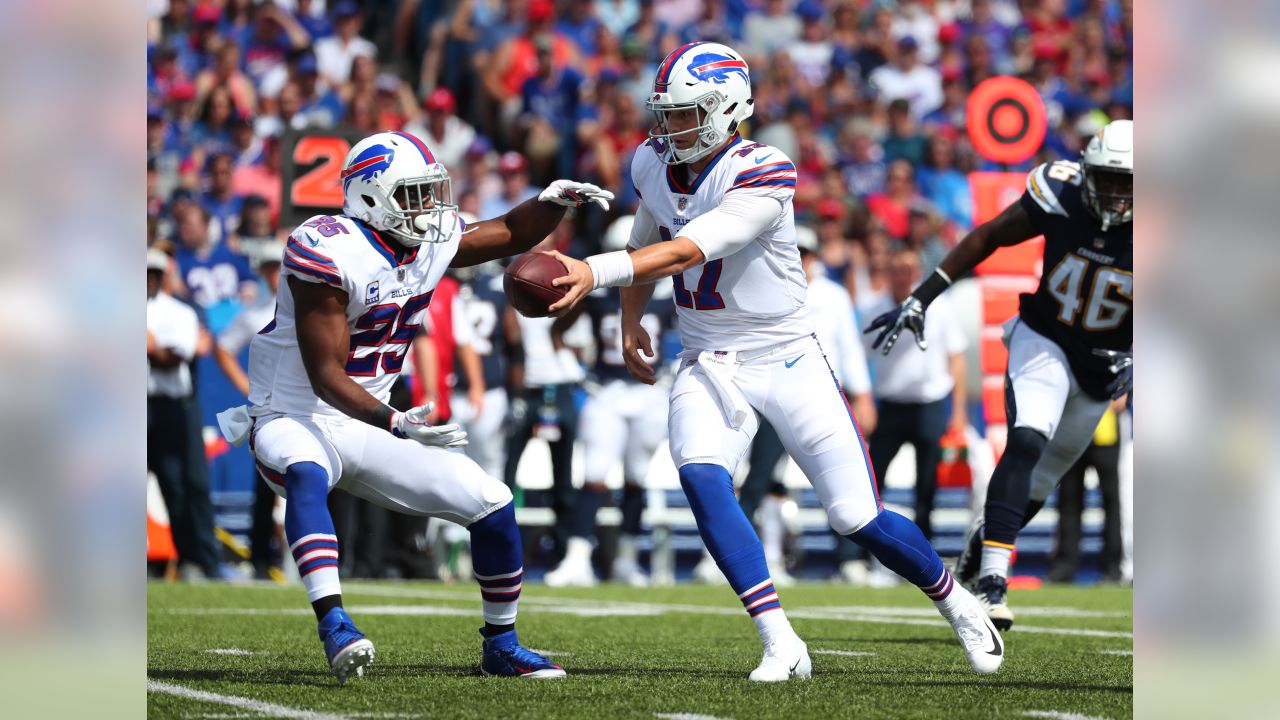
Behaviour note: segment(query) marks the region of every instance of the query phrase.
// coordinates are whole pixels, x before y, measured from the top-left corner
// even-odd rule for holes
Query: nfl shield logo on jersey
[[[380,298],[380,293],[379,284],[377,281],[369,283],[366,289],[365,302],[366,305],[371,305],[377,303]]]
[[[688,197],[683,195],[679,198],[677,207],[679,211],[683,212],[686,208],[688,203]]]

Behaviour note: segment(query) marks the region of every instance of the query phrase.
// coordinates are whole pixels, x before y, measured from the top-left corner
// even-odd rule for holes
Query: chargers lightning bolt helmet
[[[446,167],[437,161],[424,143],[414,136],[400,132],[382,132],[367,137],[353,146],[347,155],[340,174],[344,197],[344,214],[362,221],[374,228],[391,233],[405,246],[413,247],[425,242],[442,242],[448,240],[457,222],[457,208],[452,199],[450,177]]]
[[[754,111],[748,65],[740,55],[725,45],[708,42],[694,42],[673,50],[659,65],[652,89],[645,106],[657,115],[657,125],[649,132],[662,161],[668,165],[693,162],[711,152],[732,135]],[[668,117],[673,111],[695,109],[698,115],[696,127],[676,133],[668,129]],[[677,149],[674,138],[688,134],[694,135],[695,141],[688,149]]]
[[[1111,226],[1131,222],[1133,210],[1133,125],[1131,120],[1117,120],[1108,124],[1091,139],[1081,154],[1081,164],[1084,178],[1082,193],[1085,206],[1101,223],[1104,232]]]

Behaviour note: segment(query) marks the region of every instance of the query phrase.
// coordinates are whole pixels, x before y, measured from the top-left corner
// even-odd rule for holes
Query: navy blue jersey
[[[460,293],[466,318],[473,326],[473,346],[481,359],[486,388],[504,387],[506,382],[505,336],[503,330],[503,321],[507,300],[503,291],[501,275],[481,274],[461,286]],[[458,389],[464,391],[469,387],[464,373],[458,373]]]
[[[584,309],[590,318],[597,349],[593,373],[600,382],[616,379],[633,380],[626,368],[623,353],[623,341],[621,329],[621,309],[620,292],[616,287],[590,293],[584,301]],[[674,304],[670,297],[663,299],[654,298],[650,301],[640,323],[649,333],[653,347],[658,357],[650,362],[655,368],[661,361],[663,335],[669,329],[675,313]]]
[[[1027,189],[1019,201],[1045,239],[1042,276],[1036,292],[1021,295],[1019,315],[1023,323],[1061,346],[1079,384],[1086,393],[1101,400],[1110,397],[1104,388],[1114,377],[1108,370],[1109,361],[1092,354],[1095,349],[1129,351],[1132,347],[1132,300],[1133,294],[1132,223],[1125,223],[1101,232],[1101,224],[1086,210],[1081,193],[1082,175],[1077,162],[1060,161],[1036,167],[1028,176]]]

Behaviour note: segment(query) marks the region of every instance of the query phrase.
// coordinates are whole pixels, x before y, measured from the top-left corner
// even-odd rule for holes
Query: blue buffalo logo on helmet
[[[731,75],[735,73],[740,75],[744,81],[749,81],[747,74],[747,65],[743,60],[716,53],[703,53],[694,57],[688,69],[689,73],[701,81],[722,84],[728,81]]]
[[[383,145],[372,145],[357,156],[341,173],[344,191],[353,179],[358,179],[367,181],[372,179],[389,168],[395,156],[394,149]]]

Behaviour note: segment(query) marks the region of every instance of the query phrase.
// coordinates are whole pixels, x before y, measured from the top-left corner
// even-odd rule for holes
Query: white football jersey
[[[425,317],[434,290],[458,250],[462,227],[460,219],[448,242],[424,243],[397,258],[396,245],[371,228],[351,218],[339,215],[313,217],[294,231],[287,242],[274,319],[251,340],[249,366],[251,406],[287,414],[342,416],[341,412],[315,395],[303,364],[297,340],[294,301],[287,282],[288,277],[342,289],[349,295],[346,310],[351,340],[346,366],[347,374],[379,400],[388,401],[392,384],[403,366],[412,341]]]
[[[783,152],[771,146],[750,142],[736,135],[699,174],[685,184],[685,169],[662,164],[650,140],[637,149],[632,164],[632,182],[643,204],[658,225],[658,236],[648,242],[671,240],[693,219],[717,207],[728,192],[770,196],[780,201],[783,209],[775,222],[746,247],[733,254],[686,270],[673,278],[678,333],[686,350],[750,351],[765,348],[814,333],[806,301],[806,279],[797,248],[792,202],[797,178],[795,166]]]

